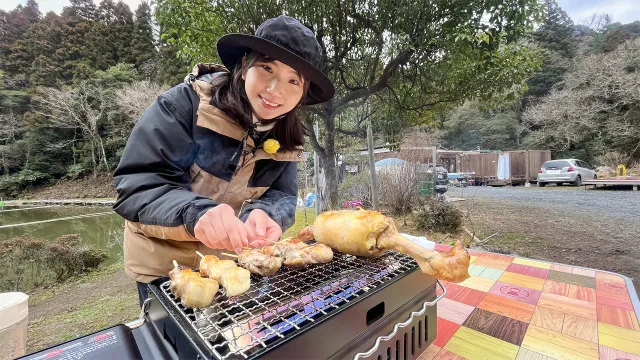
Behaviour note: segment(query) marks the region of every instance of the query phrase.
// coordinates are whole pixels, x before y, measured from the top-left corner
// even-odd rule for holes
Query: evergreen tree
[[[11,51],[7,64],[8,68],[24,77],[28,86],[33,87],[42,85],[47,86],[54,86],[59,78],[62,76],[60,66],[51,54],[56,54],[62,40],[63,21],[58,15],[53,12],[49,12],[40,22],[31,26],[25,35],[23,39],[19,40],[12,46]]]
[[[129,51],[134,61],[136,68],[140,69],[142,65],[156,58],[156,51],[154,46],[151,9],[147,2],[142,2],[138,7],[135,14],[134,29],[133,37]]]
[[[160,84],[172,87],[182,82],[184,78],[190,70],[191,64],[188,62],[178,57],[178,46],[167,43],[165,38],[160,43],[157,61],[158,65],[155,81]]]
[[[542,51],[543,57],[543,62],[540,70],[531,77],[528,82],[529,90],[523,95],[524,107],[528,106],[530,102],[547,94],[551,89],[553,85],[561,81],[563,75],[567,70],[576,51],[576,42],[574,36],[574,26],[573,22],[563,9],[558,6],[555,0],[543,0],[547,11],[541,26],[531,35],[535,43]]]
[[[71,5],[63,8],[62,15],[63,18],[71,19],[79,21],[92,21],[96,20],[97,16],[97,10],[95,5],[92,0],[69,0]]]
[[[133,14],[129,6],[120,1],[115,6],[114,12],[115,16],[115,21],[113,25],[113,30],[116,34],[114,41],[117,56],[116,63],[122,62],[131,64],[135,64],[135,59],[129,51],[132,42],[134,30],[134,21]]]
[[[27,2],[22,8],[22,12],[23,16],[27,19],[30,24],[34,24],[38,22],[42,19],[42,14],[39,8],[39,6],[36,0],[27,0]]]
[[[11,51],[11,47],[14,43],[22,38],[30,26],[39,22],[41,18],[41,13],[35,0],[28,0],[26,5],[20,5],[10,12],[0,10],[0,66],[4,66]]]

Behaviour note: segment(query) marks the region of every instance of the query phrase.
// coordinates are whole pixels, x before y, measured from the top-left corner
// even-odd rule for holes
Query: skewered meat
[[[169,272],[171,280],[170,289],[173,294],[177,297],[181,297],[181,296],[186,285],[191,278],[200,278],[200,274],[191,270],[192,269],[176,267]]]
[[[181,295],[181,303],[188,308],[203,308],[209,306],[212,302],[219,288],[218,282],[212,279],[199,277],[189,277]]]
[[[200,265],[199,269],[201,274],[206,277],[213,279],[219,282],[223,273],[228,269],[236,268],[237,266],[234,260],[221,260],[216,256],[212,255],[208,255],[201,258]]]
[[[289,267],[300,268],[310,264],[326,263],[331,261],[333,258],[333,251],[328,246],[321,244],[317,244],[297,249],[291,250],[285,254],[285,258],[284,265]]]
[[[303,234],[308,235],[311,231],[316,241],[341,252],[353,255],[369,257],[376,257],[388,250],[395,250],[414,258],[424,273],[439,279],[454,282],[461,282],[469,277],[468,271],[470,256],[461,243],[457,242],[453,249],[446,254],[426,249],[405,238],[399,234],[392,219],[385,216],[379,212],[363,210],[341,210],[324,212],[317,217],[312,229],[304,229]]]
[[[250,271],[240,267],[235,266],[237,267],[225,269],[221,276],[220,285],[222,285],[225,290],[226,295],[230,297],[240,295],[246,292],[250,287]]]
[[[252,273],[254,273],[264,277],[273,275],[280,269],[284,258],[278,256],[274,256],[270,253],[273,247],[267,247],[262,249],[246,249],[238,256],[238,264]]]
[[[309,246],[303,242],[298,238],[288,239],[282,240],[273,245],[262,248],[262,252],[268,254],[272,256],[285,257],[288,252],[300,249]]]

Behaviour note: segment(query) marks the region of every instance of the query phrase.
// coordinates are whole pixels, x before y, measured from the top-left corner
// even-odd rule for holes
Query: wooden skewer
[[[175,268],[178,268],[179,267],[177,261],[175,260],[173,260],[173,264]]]
[[[206,256],[204,255],[198,251],[196,251],[196,254],[200,256],[202,258],[204,258]]]
[[[238,255],[226,253],[220,253],[223,255],[237,258],[239,257]]]

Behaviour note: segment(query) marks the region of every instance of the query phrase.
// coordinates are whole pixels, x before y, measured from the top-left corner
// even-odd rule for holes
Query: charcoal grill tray
[[[389,308],[394,309],[434,284],[434,280],[418,271],[417,263],[407,256],[391,251],[375,259],[357,257],[335,252],[333,262],[297,269],[284,268],[273,277],[263,278],[252,275],[252,285],[248,292],[240,296],[228,298],[222,289],[210,307],[196,310],[185,308],[169,290],[170,281],[165,277],[151,283],[150,289],[187,334],[202,356],[217,359],[250,359],[261,356],[359,302],[388,287],[393,283],[412,273],[419,277],[411,281],[416,290],[406,294],[384,295]]]

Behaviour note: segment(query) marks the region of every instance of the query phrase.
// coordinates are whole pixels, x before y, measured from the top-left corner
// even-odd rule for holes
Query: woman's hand
[[[221,204],[209,210],[199,219],[194,228],[195,237],[209,248],[218,249],[226,249],[237,253],[241,253],[243,248],[248,246],[247,229],[243,223],[236,216],[231,206],[225,204]]]
[[[279,225],[268,216],[264,211],[257,209],[251,211],[245,223],[249,242],[252,247],[261,247],[274,244],[273,243],[278,241],[282,234],[282,230]]]

